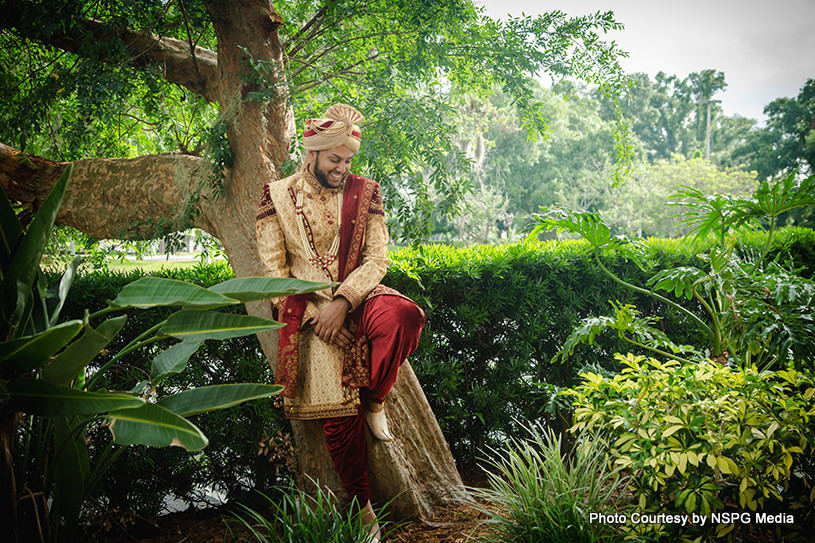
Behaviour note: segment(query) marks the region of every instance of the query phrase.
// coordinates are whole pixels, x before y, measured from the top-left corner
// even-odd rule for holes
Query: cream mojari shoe
[[[366,421],[373,435],[381,441],[388,442],[392,441],[394,439],[389,431],[388,424],[383,405],[381,409],[375,412],[370,410],[366,406]]]

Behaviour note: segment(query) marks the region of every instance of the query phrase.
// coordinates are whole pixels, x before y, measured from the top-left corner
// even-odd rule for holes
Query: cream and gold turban
[[[303,145],[306,150],[315,151],[325,150],[344,145],[355,152],[359,151],[361,138],[361,132],[357,124],[364,121],[364,117],[353,107],[343,104],[334,104],[326,111],[325,118],[306,120],[303,136]]]

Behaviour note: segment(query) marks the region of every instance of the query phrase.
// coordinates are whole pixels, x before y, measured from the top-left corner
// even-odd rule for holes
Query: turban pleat
[[[316,151],[325,150],[344,145],[356,153],[360,149],[361,133],[358,124],[364,121],[362,114],[351,106],[344,104],[334,104],[326,111],[325,118],[307,120],[303,135],[303,144],[305,149]]]

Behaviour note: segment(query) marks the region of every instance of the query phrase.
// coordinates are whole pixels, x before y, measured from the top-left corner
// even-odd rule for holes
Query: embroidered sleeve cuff
[[[334,300],[339,297],[343,297],[348,300],[351,305],[350,311],[354,311],[362,302],[364,298],[364,296],[357,292],[348,284],[344,283],[337,290],[334,296]]]
[[[306,306],[306,308],[302,320],[301,326],[307,324],[312,319],[316,317],[320,313],[316,305],[313,301],[309,301]]]

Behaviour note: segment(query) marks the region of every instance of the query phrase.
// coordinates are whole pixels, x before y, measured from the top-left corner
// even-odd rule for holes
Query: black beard
[[[316,164],[313,172],[314,176],[323,187],[329,189],[336,189],[337,187],[332,186],[328,183],[327,179],[323,173],[323,172],[317,169]]]
[[[318,167],[320,152],[318,151],[315,159],[312,165],[312,172],[314,176],[323,187],[328,189],[332,189],[336,190],[342,183],[348,175],[343,176],[339,185],[335,186],[330,185],[324,173]]]

